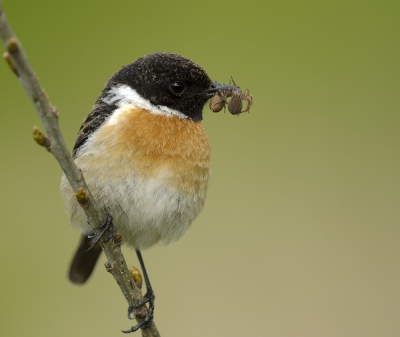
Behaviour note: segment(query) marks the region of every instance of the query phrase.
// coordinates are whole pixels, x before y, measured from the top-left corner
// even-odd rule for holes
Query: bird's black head
[[[164,52],[157,52],[141,57],[134,62],[124,67],[113,76],[106,85],[103,94],[106,94],[111,88],[122,85],[126,85],[133,89],[142,97],[146,99],[156,106],[164,106],[175,110],[196,121],[202,120],[202,110],[209,97],[209,90],[215,86],[204,69],[194,62],[180,55]]]

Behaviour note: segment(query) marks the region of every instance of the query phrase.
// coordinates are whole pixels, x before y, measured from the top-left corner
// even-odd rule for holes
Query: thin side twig
[[[13,32],[3,10],[2,0],[0,0],[0,35],[6,50],[3,56],[8,65],[25,89],[35,108],[44,126],[47,133],[47,137],[41,133],[39,129],[35,127],[33,132],[34,138],[38,144],[44,146],[47,150],[53,154],[62,169],[75,193],[79,202],[86,214],[92,230],[99,225],[102,218],[102,214],[97,205],[85,182],[82,174],[75,164],[69,152],[58,124],[58,113],[56,108],[52,106],[30,65],[21,44]],[[121,242],[120,239],[115,239],[106,244],[100,240],[99,242],[108,260],[106,264],[107,269],[114,277],[129,305],[132,306],[140,302],[142,298],[141,294],[135,282],[130,274],[125,260],[122,254],[120,246]],[[160,335],[154,323],[147,329],[142,330],[143,337],[159,337]],[[139,322],[143,319],[138,318]]]

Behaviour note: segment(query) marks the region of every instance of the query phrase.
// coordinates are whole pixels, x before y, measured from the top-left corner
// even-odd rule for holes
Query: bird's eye
[[[184,84],[180,82],[173,82],[168,85],[173,93],[178,95],[182,94],[185,90],[186,88]]]

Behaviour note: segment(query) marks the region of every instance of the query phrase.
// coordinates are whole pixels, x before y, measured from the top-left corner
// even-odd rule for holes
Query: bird
[[[195,62],[183,56],[167,52],[157,52],[146,55],[123,67],[108,80],[90,112],[80,128],[73,150],[73,159],[83,174],[87,185],[104,216],[101,235],[93,235],[84,212],[78,203],[75,195],[64,174],[61,180],[61,193],[70,223],[81,230],[81,239],[72,261],[69,272],[69,280],[76,284],[84,284],[91,274],[101,253],[101,247],[92,243],[98,241],[103,233],[115,230],[122,235],[123,243],[135,249],[143,271],[147,290],[146,297],[154,307],[154,293],[145,269],[141,251],[158,243],[168,244],[180,239],[202,210],[205,202],[211,167],[209,141],[202,121],[204,104],[220,89],[228,86],[212,81],[205,70]],[[150,326],[152,316],[143,324],[132,327],[132,331]]]

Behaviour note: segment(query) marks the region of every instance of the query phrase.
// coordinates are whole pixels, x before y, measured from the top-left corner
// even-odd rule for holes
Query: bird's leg
[[[154,309],[154,305],[155,295],[151,285],[149,279],[144,263],[140,250],[136,250],[137,255],[140,263],[144,278],[146,286],[146,294],[143,296],[143,300],[139,304],[132,306],[128,307],[128,319],[135,319],[131,315],[132,311],[142,306],[147,303],[149,303],[149,307],[147,311],[146,317],[140,323],[133,327],[129,330],[123,330],[124,333],[128,333],[136,331],[140,328],[144,329],[148,328],[151,324],[153,319]]]
[[[113,237],[114,233],[113,217],[109,214],[108,213],[104,214],[101,222],[99,226],[94,228],[94,229],[98,229],[102,231],[98,234],[94,234],[93,232],[89,233],[88,238],[93,239],[93,242],[91,246],[85,251],[89,251],[91,249],[98,243],[105,233],[108,230],[109,234],[107,238],[104,242],[108,242]]]
[[[155,295],[148,276],[144,263],[141,253],[138,249],[136,251],[141,267],[143,273],[146,286],[146,293],[143,297],[143,299],[140,303],[135,306],[137,308],[141,306],[146,303],[149,303],[149,307],[151,307],[154,311],[154,303]]]

